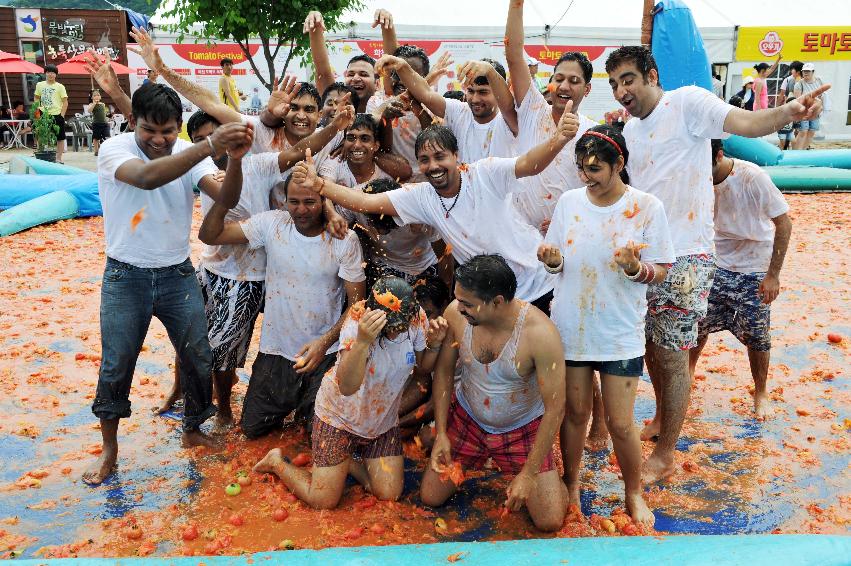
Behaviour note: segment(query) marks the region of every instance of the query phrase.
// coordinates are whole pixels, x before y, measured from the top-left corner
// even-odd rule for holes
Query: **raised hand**
[[[295,76],[287,75],[281,80],[276,78],[273,84],[273,88],[267,104],[267,109],[276,117],[282,119],[289,113],[291,102],[300,88],[300,84],[297,80]]]
[[[303,33],[309,33],[315,31],[326,31],[323,17],[321,13],[317,11],[311,11],[305,20],[303,29]]]
[[[390,30],[394,28],[394,24],[392,14],[388,11],[384,9],[377,9],[374,14],[374,20],[372,26],[374,28],[380,26],[384,29]]]
[[[380,75],[387,77],[394,71],[398,72],[398,70],[408,63],[402,58],[387,54],[385,54],[380,57],[375,66],[376,72]]]
[[[141,56],[145,62],[148,68],[160,72],[164,65],[158,51],[158,47],[154,43],[152,39],[146,30],[133,27],[129,34],[136,42],[140,48],[127,47],[128,50]]]
[[[253,127],[248,124],[236,122],[231,122],[218,127],[209,138],[214,147],[215,152],[217,156],[221,156],[225,152],[242,152],[243,156],[248,149],[244,147],[247,143],[249,149],[253,141]]]
[[[552,268],[557,268],[563,261],[560,250],[556,247],[550,244],[543,243],[538,247],[537,256],[539,261]]]
[[[482,61],[468,61],[463,65],[458,74],[458,77],[461,78],[463,88],[465,89],[470,86],[477,77],[483,76],[487,76],[490,71],[493,70],[493,66],[489,63]]]
[[[429,320],[426,341],[427,348],[432,349],[439,348],[445,338],[448,331],[448,322],[442,316],[438,316],[437,318]]]
[[[431,67],[431,69],[425,78],[431,87],[435,87],[440,77],[446,75],[449,71],[450,67],[455,62],[451,60],[450,52],[446,51],[441,56],[435,65]]]
[[[350,100],[352,95],[348,92],[343,94],[338,100],[335,113],[332,119],[332,124],[337,130],[341,131],[346,129],[353,123],[355,116],[355,109]]]
[[[785,104],[789,118],[787,121],[799,121],[812,119],[821,113],[823,106],[822,100],[818,97],[831,88],[831,84],[825,84],[807,94],[790,101]]]
[[[247,131],[242,141],[238,141],[227,147],[227,154],[230,159],[241,159],[250,151],[253,144],[254,136],[254,129],[251,123],[245,123]]]
[[[105,53],[105,60],[101,61],[97,54],[90,50],[84,54],[85,67],[104,92],[110,93],[120,88],[117,75],[111,65],[111,59],[109,53]]]
[[[562,115],[557,126],[557,130],[558,136],[567,141],[568,141],[574,138],[578,131],[579,125],[579,120],[577,116],[572,113],[573,105],[573,101],[569,100],[566,104]]]
[[[646,246],[629,241],[625,246],[616,249],[614,253],[614,260],[625,272],[633,274],[638,272],[641,267],[640,260],[640,250]]]
[[[312,156],[311,150],[308,148],[305,152],[305,160],[298,163],[293,167],[292,178],[292,182],[321,194],[321,192],[316,186],[319,179]]]
[[[371,309],[367,308],[365,312],[360,319],[358,327],[357,342],[365,346],[372,344],[379,335],[387,323],[387,317],[385,312],[381,309]]]

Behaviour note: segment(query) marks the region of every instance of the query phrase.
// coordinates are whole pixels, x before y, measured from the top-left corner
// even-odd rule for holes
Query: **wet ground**
[[[402,502],[380,503],[351,486],[337,511],[308,510],[270,476],[250,474],[252,483],[236,496],[227,496],[223,489],[271,448],[280,445],[290,457],[307,449],[303,435],[293,429],[256,441],[247,441],[233,430],[222,453],[180,448],[179,415],[153,416],[150,409],[160,403],[171,385],[173,350],[161,325],[154,321],[139,359],[132,392],[133,416],[121,422],[119,472],[103,485],[92,489],[78,479],[100,448],[100,432],[90,409],[99,365],[99,289],[104,260],[102,218],[62,221],[1,240],[0,252],[0,458],[0,555],[28,557],[229,554],[275,549],[286,538],[300,548],[541,537],[524,513],[499,517],[506,483],[492,472],[475,473],[448,507],[433,510],[420,504],[417,492],[423,456],[414,444],[408,446],[407,483]],[[769,387],[777,409],[776,417],[762,424],[751,417],[751,381],[744,349],[728,334],[713,336],[698,369],[689,417],[679,447],[676,475],[669,484],[648,486],[646,496],[657,517],[657,532],[674,534],[803,533],[851,534],[851,388],[848,381],[851,370],[851,276],[851,194],[789,195],[795,231],[782,276],[783,290],[772,311],[773,355]],[[582,512],[608,517],[622,505],[622,486],[607,451],[586,454]],[[607,535],[598,522],[571,517],[557,537]],[[652,390],[645,378],[641,385],[635,420],[650,418],[653,409]],[[247,374],[242,372],[234,404],[237,410],[246,386]],[[188,525],[198,528],[198,538],[184,542],[182,535]],[[284,508],[289,516],[278,523],[271,515]],[[827,341],[829,332],[845,338],[838,344]]]

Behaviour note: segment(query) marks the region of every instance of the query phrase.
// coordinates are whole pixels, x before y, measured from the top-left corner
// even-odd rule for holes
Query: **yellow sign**
[[[821,27],[802,26],[798,27],[739,27],[736,54],[736,61],[762,61],[775,58],[778,54],[782,54],[784,61],[788,63],[794,60],[807,61],[828,61],[851,60],[851,27]]]

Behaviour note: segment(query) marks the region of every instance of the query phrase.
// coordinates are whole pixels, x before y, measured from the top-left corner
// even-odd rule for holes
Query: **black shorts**
[[[55,123],[59,128],[59,129],[56,135],[57,137],[57,141],[62,141],[66,140],[66,136],[65,127],[66,126],[65,119],[62,115],[52,115],[52,117]]]
[[[643,370],[643,355],[636,358],[624,360],[610,361],[582,361],[566,360],[567,367],[590,367],[598,372],[616,376],[629,377],[641,377]]]
[[[102,141],[110,137],[110,128],[108,123],[94,123],[91,125],[93,141],[94,140]]]

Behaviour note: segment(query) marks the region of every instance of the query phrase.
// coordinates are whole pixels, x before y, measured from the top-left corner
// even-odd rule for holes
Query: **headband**
[[[600,132],[588,130],[582,135],[590,135],[604,140],[608,142],[613,145],[621,156],[623,155],[623,151],[617,142],[616,142],[610,137]]]

